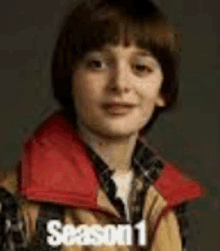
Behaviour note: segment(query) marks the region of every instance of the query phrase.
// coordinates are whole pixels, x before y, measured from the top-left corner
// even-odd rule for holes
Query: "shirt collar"
[[[151,183],[155,181],[159,176],[163,167],[163,161],[162,159],[155,150],[150,147],[146,142],[140,139],[138,139],[136,143],[135,150],[134,148],[132,159],[132,168],[133,166],[135,172],[143,178],[144,178],[146,184],[147,183]],[[101,157],[95,151],[91,146],[87,144],[86,146],[89,153],[97,171],[101,182],[103,182],[107,180],[112,177],[114,171],[109,168],[109,167]]]

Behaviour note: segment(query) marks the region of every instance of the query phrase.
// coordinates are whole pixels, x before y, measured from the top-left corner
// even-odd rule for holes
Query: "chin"
[[[101,128],[98,130],[96,130],[96,134],[97,133],[101,136],[110,139],[118,139],[131,137],[133,135],[137,134],[139,132],[140,128],[136,128],[122,127],[113,127],[107,126],[102,128]]]
[[[104,138],[109,139],[119,139],[131,137],[131,136],[136,134],[145,126],[146,122],[146,120],[135,119],[123,121],[121,120],[114,121],[110,120],[103,120],[96,119],[98,120],[93,120],[87,121],[87,128],[94,133]]]

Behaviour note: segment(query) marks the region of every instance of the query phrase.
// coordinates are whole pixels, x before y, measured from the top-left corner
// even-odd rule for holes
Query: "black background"
[[[220,251],[220,197],[219,192],[220,188],[219,149],[219,139],[220,135],[219,128],[220,89],[219,85],[220,75],[220,53],[219,49],[220,31],[220,0],[157,0],[156,2],[168,16],[182,34],[182,62],[180,78],[181,82],[181,90],[180,95],[181,105],[174,112],[163,115],[148,136],[148,140],[153,146],[161,151],[164,158],[182,166],[185,171],[205,185],[208,196],[192,204],[190,208],[200,226],[200,233],[198,241],[198,251],[205,251],[209,250]],[[59,107],[52,97],[52,90],[50,86],[50,69],[51,55],[61,20],[70,0],[40,0],[36,1],[30,0],[10,0],[0,2],[0,110],[1,114],[0,133],[0,150],[1,154],[0,164],[1,168],[10,168],[15,165],[21,154],[22,146],[26,133],[34,130],[43,120],[45,114]]]

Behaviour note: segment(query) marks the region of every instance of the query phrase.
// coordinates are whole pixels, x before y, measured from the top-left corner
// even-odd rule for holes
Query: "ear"
[[[166,102],[164,96],[160,94],[157,98],[155,102],[156,106],[160,107],[164,107],[166,104]]]

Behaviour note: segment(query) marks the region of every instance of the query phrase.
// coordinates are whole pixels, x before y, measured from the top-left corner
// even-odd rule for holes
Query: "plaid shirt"
[[[164,165],[163,161],[159,155],[144,142],[138,139],[132,157],[132,166],[134,173],[129,196],[129,207],[130,223],[135,224],[143,219],[143,214],[144,202],[147,191],[150,185],[154,183],[158,177],[159,177]],[[94,150],[91,146],[87,145],[87,148],[96,168],[99,179],[102,187],[106,193],[110,200],[112,204],[116,207],[125,223],[127,220],[125,214],[124,204],[120,198],[116,197],[117,191],[117,187],[112,177],[114,172],[110,170],[108,166],[102,159]],[[182,237],[182,243],[183,251],[196,251],[197,249],[195,240],[198,230],[194,221],[190,222],[195,224],[190,224],[189,220],[189,216],[186,212],[186,207],[187,203],[183,203],[183,204],[176,208],[175,212],[179,223]]]
[[[159,177],[160,173],[163,168],[163,163],[160,157],[156,155],[154,151],[149,149],[142,141],[138,140],[132,156],[132,165],[134,172],[134,174],[131,186],[131,192],[129,195],[129,214],[131,219],[131,223],[134,224],[138,222],[142,219],[143,214],[144,200],[146,192],[151,183],[152,183]],[[112,178],[113,174],[113,171],[109,169],[108,165],[103,161],[99,155],[95,152],[91,146],[87,145],[88,150],[94,163],[98,173],[98,177],[104,190],[112,203],[119,211],[123,220],[126,221],[125,213],[124,204],[120,198],[116,197],[117,191],[117,186]]]

